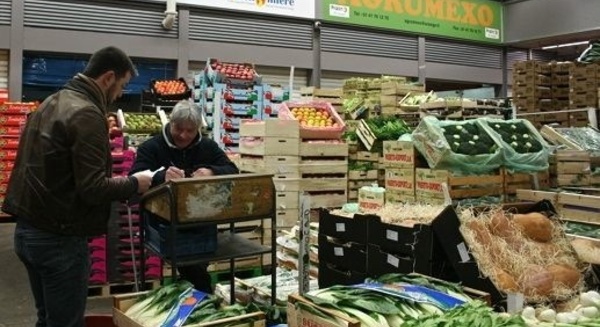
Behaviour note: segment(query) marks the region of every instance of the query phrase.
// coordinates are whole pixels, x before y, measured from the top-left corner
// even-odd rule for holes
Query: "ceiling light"
[[[580,41],[582,42],[577,42],[567,43],[555,45],[542,47],[542,50],[545,50],[557,48],[574,46],[588,44],[588,41]]]

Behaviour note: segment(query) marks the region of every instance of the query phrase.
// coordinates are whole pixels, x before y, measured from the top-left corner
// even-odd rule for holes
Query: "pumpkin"
[[[554,264],[546,267],[546,270],[553,275],[555,285],[561,285],[567,288],[574,288],[579,282],[582,276],[579,271],[575,268],[569,265]]]
[[[543,267],[538,265],[528,265],[519,278],[518,282],[524,295],[527,297],[546,297],[551,294],[552,290],[553,290],[554,278],[553,274]]]
[[[513,214],[512,220],[516,227],[521,230],[524,235],[533,240],[540,242],[547,242],[551,240],[553,236],[554,227],[550,219],[540,213],[534,212],[526,214]]]

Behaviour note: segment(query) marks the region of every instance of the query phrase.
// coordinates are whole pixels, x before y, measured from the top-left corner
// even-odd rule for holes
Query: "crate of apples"
[[[323,109],[311,107],[297,107],[290,110],[293,116],[293,117],[299,121],[301,126],[316,127],[337,127],[338,124],[334,120],[326,109]]]
[[[248,63],[230,63],[222,62],[217,59],[210,59],[208,65],[210,74],[216,79],[215,82],[221,82],[224,80],[236,80],[246,82],[244,83],[253,82],[259,78],[255,70],[253,65]]]

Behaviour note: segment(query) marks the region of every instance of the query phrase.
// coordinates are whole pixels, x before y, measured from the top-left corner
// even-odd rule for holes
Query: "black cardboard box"
[[[435,234],[438,239],[444,246],[447,257],[454,269],[461,283],[465,286],[486,292],[490,294],[493,306],[498,307],[506,307],[506,297],[504,293],[500,292],[489,278],[483,278],[480,273],[478,264],[470,254],[469,247],[462,235],[459,228],[461,224],[456,212],[452,210],[434,220],[432,226]],[[543,212],[550,212],[555,213],[556,211],[549,201],[544,200],[536,203],[517,203],[504,205],[504,210],[509,209],[513,212],[518,213]],[[469,259],[463,262],[463,257]]]
[[[329,209],[319,209],[319,234],[328,236],[345,241],[350,241],[362,244],[367,244],[367,238],[369,234],[368,229],[368,221],[371,217],[358,214],[354,214],[354,218],[349,218],[330,214]]]
[[[319,261],[319,271],[318,280],[319,288],[324,288],[329,287],[335,285],[351,285],[363,283],[368,276],[366,272],[359,272],[348,269],[339,268],[332,264],[325,262]]]
[[[319,262],[325,262],[341,268],[361,272],[367,272],[367,250],[366,245],[352,242],[342,242],[338,240],[332,239],[324,235],[319,235]]]

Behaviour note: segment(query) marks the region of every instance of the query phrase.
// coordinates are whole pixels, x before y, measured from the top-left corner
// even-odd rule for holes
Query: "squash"
[[[512,292],[516,292],[519,290],[519,286],[513,277],[504,270],[499,268],[494,268],[494,280],[496,281],[498,289],[506,293]]]
[[[533,240],[540,242],[547,242],[551,240],[553,236],[554,226],[550,219],[540,213],[533,212],[526,214],[515,214],[512,216],[512,220],[517,228],[522,231],[524,235]]]
[[[546,267],[546,270],[552,274],[554,279],[554,284],[558,286],[559,285],[570,289],[576,287],[582,277],[581,273],[575,268],[566,264],[562,265],[558,264],[554,264]]]
[[[505,238],[510,237],[515,233],[514,229],[505,213],[501,210],[497,210],[499,211],[494,212],[490,221],[490,229],[492,233],[497,236]]]
[[[527,297],[546,297],[550,295],[553,289],[554,281],[554,275],[542,266],[530,264],[526,267],[519,278],[518,282],[524,295]]]

